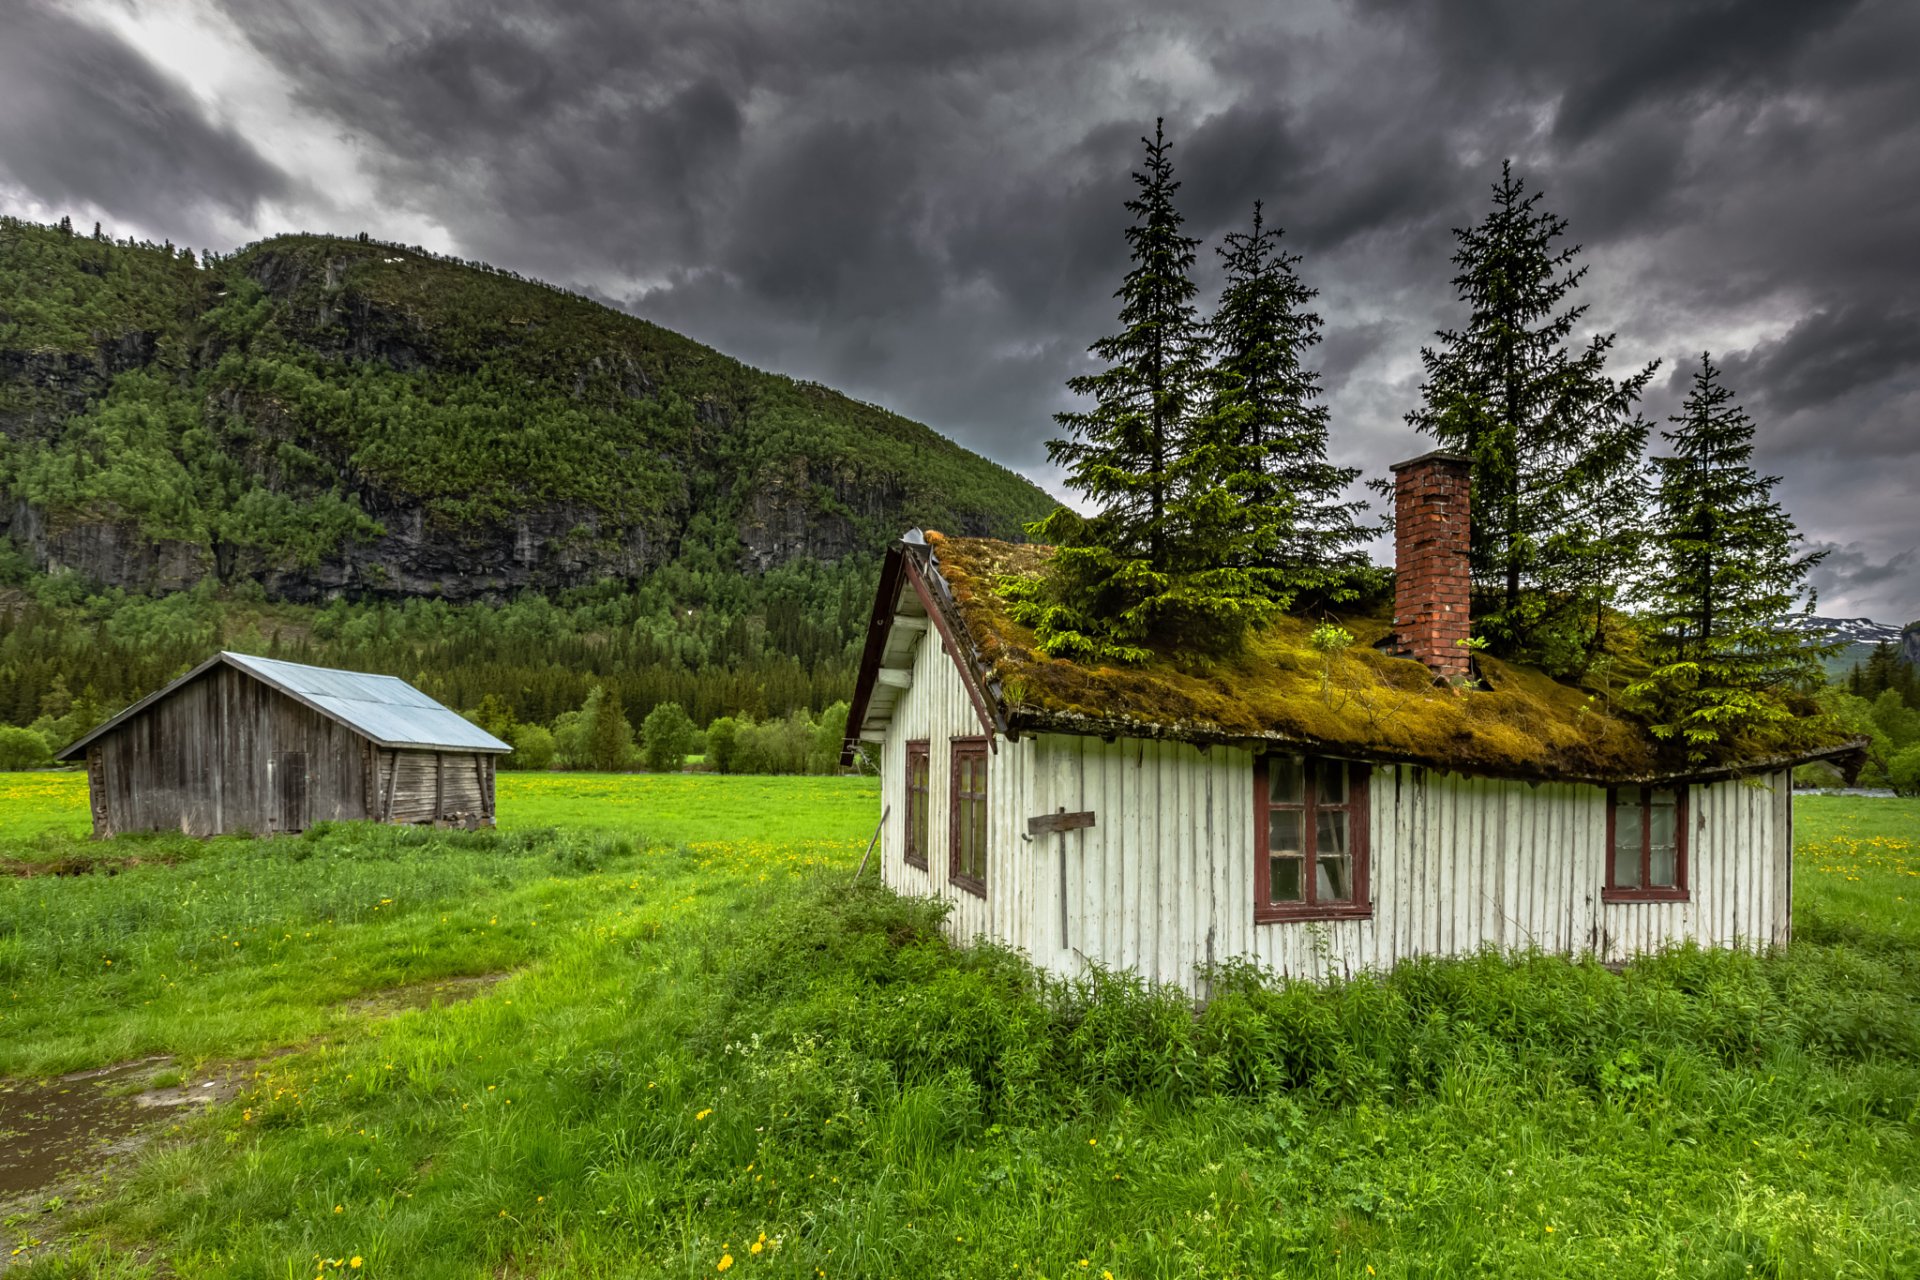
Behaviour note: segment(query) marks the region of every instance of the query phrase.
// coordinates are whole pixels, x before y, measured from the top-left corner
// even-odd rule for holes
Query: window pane
[[[1280,756],[1268,756],[1268,765],[1270,788],[1269,800],[1275,804],[1300,804],[1304,802],[1303,762],[1296,758]]]
[[[1342,856],[1320,853],[1317,858],[1318,874],[1316,885],[1317,900],[1322,904],[1351,902],[1353,898],[1352,862],[1351,856]]]
[[[1323,760],[1316,763],[1316,799],[1319,804],[1340,805],[1348,802],[1347,768],[1344,762]]]
[[[1304,854],[1302,812],[1298,810],[1272,810],[1269,814],[1269,831],[1268,852],[1275,856],[1286,855],[1299,856]]]
[[[1614,855],[1614,886],[1620,888],[1640,888],[1640,851],[1637,842],[1630,848],[1615,847]]]
[[[1270,873],[1270,901],[1274,903],[1298,903],[1304,901],[1303,874],[1304,859],[1297,857],[1276,856],[1269,859]]]
[[[1348,902],[1353,898],[1350,814],[1345,811],[1321,811],[1318,815],[1316,852],[1318,866],[1316,884],[1316,894],[1320,902]]]
[[[1676,845],[1677,815],[1671,792],[1663,793],[1655,792],[1650,809],[1650,842],[1654,847]],[[1661,802],[1664,794],[1665,802]]]
[[[1350,814],[1345,811],[1321,811],[1318,815],[1318,836],[1316,852],[1321,855],[1343,856],[1350,853]]]
[[[1651,887],[1672,888],[1677,887],[1677,847],[1672,845],[1663,846],[1656,844],[1651,847],[1649,879]]]

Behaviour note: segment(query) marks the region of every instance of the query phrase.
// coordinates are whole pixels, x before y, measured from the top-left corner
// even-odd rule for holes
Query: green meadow
[[[1539,955],[1427,962],[1325,988],[1230,972],[1204,1012],[1118,975],[1070,985],[1039,981],[1014,954],[945,944],[933,909],[851,880],[879,807],[871,780],[501,774],[499,832],[461,833],[334,827],[283,840],[86,839],[84,781],[73,775],[0,775],[0,1052],[0,1073],[22,1081],[165,1054],[167,1080],[225,1068],[243,1081],[231,1099],[171,1117],[146,1144],[0,1204],[0,1265],[21,1276],[778,1276],[1899,1277],[1920,1269],[1920,801],[1816,797],[1797,802],[1796,942],[1768,957],[1677,951],[1616,971]]]

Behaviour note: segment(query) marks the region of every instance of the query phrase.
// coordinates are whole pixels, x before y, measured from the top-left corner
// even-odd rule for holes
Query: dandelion
[[[360,1269],[363,1264],[363,1257],[356,1255],[350,1259],[349,1266],[353,1269]]]
[[[712,1109],[708,1108],[700,1111],[695,1115],[696,1122],[703,1121],[712,1114]]]
[[[734,1260],[730,1253],[724,1253],[715,1265],[718,1272],[724,1272],[728,1270],[733,1266]]]
[[[342,1204],[335,1204],[333,1211],[336,1214],[340,1214],[344,1212]]]

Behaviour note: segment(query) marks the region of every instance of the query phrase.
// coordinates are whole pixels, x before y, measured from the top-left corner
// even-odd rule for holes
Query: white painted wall
[[[883,882],[898,892],[939,898],[954,903],[946,928],[960,942],[985,935],[1016,947],[1026,946],[1026,924],[1032,910],[1026,881],[1029,869],[1014,850],[1032,805],[1030,779],[1034,742],[997,740],[989,757],[988,797],[989,825],[986,899],[953,885],[949,878],[950,786],[950,740],[955,737],[978,737],[986,733],[937,629],[925,631],[914,654],[911,684],[897,703],[882,746],[883,805],[887,806],[881,845]],[[930,755],[929,863],[925,872],[905,861],[905,748],[908,740],[928,740]]]
[[[1691,938],[1709,946],[1758,948],[1786,941],[1789,925],[1790,792],[1786,771],[1755,782],[1729,781],[1691,788],[1688,902],[1603,904],[1606,869],[1606,791],[1587,785],[1526,783],[1465,777],[1408,766],[1375,767],[1370,792],[1371,920],[1254,923],[1253,757],[1241,749],[1057,735],[998,743],[989,774],[991,824],[987,900],[949,884],[947,874],[949,738],[982,733],[964,687],[936,632],[920,643],[913,676],[883,744],[884,880],[899,891],[953,900],[948,932],[961,942],[984,935],[1022,949],[1053,973],[1074,974],[1088,961],[1204,994],[1198,973],[1209,962],[1244,956],[1280,973],[1309,977],[1387,968],[1405,957],[1530,948],[1619,959]],[[930,867],[924,872],[904,862],[904,752],[907,739],[931,742]],[[1060,809],[1095,811],[1094,828],[1024,839],[1026,818]],[[1061,864],[1064,856],[1066,918],[1063,938]]]

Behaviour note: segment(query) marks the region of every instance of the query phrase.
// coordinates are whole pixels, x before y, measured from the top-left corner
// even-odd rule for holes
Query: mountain
[[[1910,623],[1905,627],[1877,622],[1867,618],[1834,618],[1815,616],[1803,620],[1795,619],[1796,624],[1807,631],[1821,633],[1844,642],[1843,647],[1825,661],[1829,679],[1845,676],[1857,664],[1864,662],[1874,648],[1882,643],[1894,645],[1908,664],[1920,666],[1920,623]]]
[[[915,422],[823,387],[756,370],[666,329],[568,292],[486,267],[376,241],[288,234],[200,262],[188,251],[0,218],[0,528],[30,565],[148,594],[180,590],[201,582],[258,583],[271,598],[499,600],[528,588],[556,590],[612,579],[631,583],[672,562],[753,571],[868,552],[913,524],[1007,538],[1054,505],[1038,487]]]

